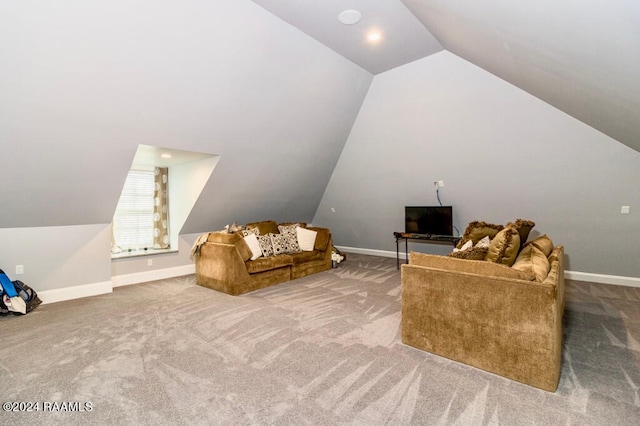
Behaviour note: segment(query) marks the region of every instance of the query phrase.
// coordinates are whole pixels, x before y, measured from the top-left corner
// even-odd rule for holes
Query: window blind
[[[151,248],[153,244],[154,210],[154,192],[155,184],[153,171],[131,171],[128,175],[113,218],[113,231],[115,246],[123,250],[132,249]]]

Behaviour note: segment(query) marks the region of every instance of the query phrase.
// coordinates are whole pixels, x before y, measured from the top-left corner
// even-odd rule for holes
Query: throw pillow
[[[457,246],[459,248],[468,241],[471,240],[475,244],[480,240],[486,236],[487,236],[491,239],[494,239],[498,232],[505,228],[501,225],[496,225],[487,223],[483,221],[474,221],[469,223],[460,241]]]
[[[258,237],[259,244],[264,257],[266,257],[274,255],[274,251],[270,235],[262,235]]]
[[[300,252],[300,248],[297,242],[294,237],[290,234],[279,234],[269,233],[273,247],[274,255],[284,254]]]
[[[470,250],[473,246],[473,242],[472,240],[468,240],[467,242],[463,244],[460,248],[455,247],[453,250],[453,253],[457,253],[457,252]]]
[[[278,229],[280,234],[296,234],[296,228],[300,226],[298,223],[294,223],[296,224],[292,224],[278,225]]]
[[[258,236],[260,235],[259,229],[257,227],[254,227],[250,228],[246,228],[242,230],[242,233],[245,237],[251,234]]]
[[[244,237],[244,240],[250,248],[252,255],[249,260],[254,260],[262,256],[262,251],[258,237],[255,233],[250,233]]]
[[[307,229],[302,227],[297,227],[296,230],[297,239],[299,246],[302,251],[313,251],[317,234],[317,232],[312,230]]]
[[[507,226],[512,226],[518,231],[520,239],[521,249],[527,241],[530,232],[535,225],[535,222],[529,220],[519,219],[514,222],[507,224]]]
[[[490,236],[485,236],[485,237],[478,241],[476,245],[473,247],[478,248],[489,248],[491,240],[489,237]]]
[[[450,253],[449,256],[460,259],[473,260],[484,260],[488,251],[488,247],[483,247],[477,246],[466,250],[462,250],[455,252]]]
[[[516,260],[512,266],[512,268],[527,273],[534,273],[536,281],[541,282],[547,277],[550,269],[550,263],[545,254],[534,245],[526,245],[517,257]]]
[[[487,253],[485,257],[486,261],[503,264],[509,266],[513,265],[520,248],[520,239],[517,230],[510,226],[508,226],[498,232],[491,242]]]
[[[544,234],[527,243],[526,245],[534,245],[546,255],[544,256],[549,256],[553,250],[554,246],[552,240],[545,234]]]

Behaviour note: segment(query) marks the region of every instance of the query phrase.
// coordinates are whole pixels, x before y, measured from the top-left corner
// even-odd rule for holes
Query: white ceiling
[[[442,46],[419,20],[407,8],[400,0],[307,0],[293,1],[271,0],[252,0],[264,8],[373,74],[377,74],[443,50]],[[338,15],[345,10],[356,10],[362,13],[360,21],[352,25],[342,24],[338,19]],[[380,41],[371,43],[367,39],[367,35],[372,31],[378,31],[381,36]]]
[[[203,153],[158,147],[141,144],[138,147],[132,164],[132,168],[141,167],[141,168],[152,167],[169,167],[200,160],[212,157],[213,155]]]
[[[377,74],[445,49],[513,84],[634,149],[640,152],[640,3],[636,0],[596,0],[584,3],[576,0],[537,0],[531,4],[505,0],[299,0],[293,1],[271,0],[252,0],[264,8],[373,74]],[[338,20],[339,13],[348,9],[361,11],[362,19],[356,25],[343,25]],[[369,43],[365,37],[372,28],[381,31],[382,39],[376,44]]]

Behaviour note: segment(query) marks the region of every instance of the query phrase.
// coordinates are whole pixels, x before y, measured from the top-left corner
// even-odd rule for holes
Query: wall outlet
[[[24,265],[16,265],[15,270],[15,272],[17,275],[24,274]]]
[[[442,180],[437,180],[439,181],[434,181],[434,184],[437,188],[444,187],[444,181]]]
[[[147,266],[153,266],[153,259],[147,259]]]
[[[621,206],[621,214],[629,214],[630,212],[630,206]]]

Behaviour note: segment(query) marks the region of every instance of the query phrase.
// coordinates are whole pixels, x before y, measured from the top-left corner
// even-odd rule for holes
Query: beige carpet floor
[[[491,425],[635,425],[640,423],[640,289],[568,281],[562,371],[558,391],[549,393],[403,345],[400,340],[400,272],[396,270],[395,259],[353,254],[339,268],[234,298],[196,285],[190,276],[118,288],[111,294],[40,306],[26,317],[0,317],[0,402],[39,403],[38,412],[0,412],[0,425],[138,425]]]

